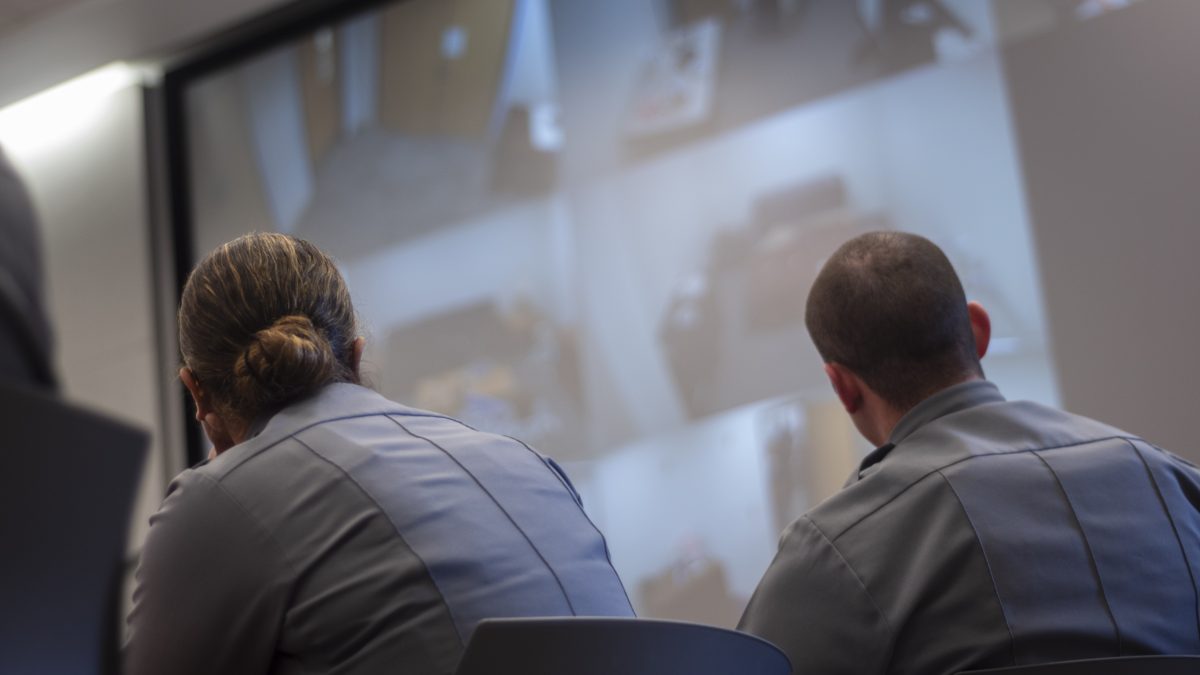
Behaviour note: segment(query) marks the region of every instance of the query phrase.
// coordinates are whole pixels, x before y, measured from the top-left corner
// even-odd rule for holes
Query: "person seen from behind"
[[[359,673],[452,674],[475,626],[485,618],[521,616],[632,616],[630,603],[609,558],[604,538],[589,520],[570,481],[554,463],[519,441],[476,431],[449,417],[396,404],[361,384],[360,364],[364,347],[347,287],[332,260],[309,242],[281,234],[251,234],[218,247],[197,265],[186,283],[179,312],[180,374],[214,450],[210,460],[176,477],[151,525],[139,568],[125,656],[128,675]]]
[[[778,644],[791,659],[796,674],[949,674],[967,670],[1068,660],[1150,654],[1200,654],[1200,470],[1131,433],[1033,402],[1007,401],[980,366],[990,342],[991,322],[982,305],[967,302],[956,272],[942,251],[927,238],[900,232],[874,232],[849,240],[825,263],[807,297],[806,322],[836,396],[863,436],[876,446],[840,492],[810,510],[785,531],[778,552],[746,609],[739,628]]]

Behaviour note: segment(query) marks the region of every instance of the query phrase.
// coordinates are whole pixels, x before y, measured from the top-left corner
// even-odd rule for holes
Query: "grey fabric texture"
[[[1124,655],[1200,653],[1200,473],[1193,465],[1134,436],[1092,420],[1028,402],[1006,402],[991,382],[974,381],[946,389],[913,409],[899,422],[888,444],[870,454],[845,488],[798,520],[784,533],[779,550],[748,606],[739,626],[784,648],[796,673],[949,674],[963,670]]]
[[[126,655],[128,674],[452,673],[476,624],[484,618],[510,616],[632,616],[632,608],[610,560],[604,539],[585,514],[571,484],[547,460],[518,441],[475,431],[447,417],[400,406],[357,384],[336,384],[272,417],[255,437],[173,480],[161,509],[153,518],[138,573]]]

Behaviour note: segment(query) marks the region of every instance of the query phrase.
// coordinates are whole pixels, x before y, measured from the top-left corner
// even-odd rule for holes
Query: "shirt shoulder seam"
[[[931,477],[959,464],[975,459],[989,457],[1041,452],[1085,445],[1112,440],[1140,440],[1140,438],[1130,435],[1113,435],[1057,445],[1042,447],[1026,447],[981,455],[970,455],[932,469],[909,483],[896,493],[861,516],[832,536],[829,540],[836,541],[866,520],[901,497],[911,489]]]
[[[549,562],[542,551],[533,541],[525,530],[521,527],[505,505],[501,503],[489,488],[455,456],[442,445],[430,438],[416,433],[392,416],[387,416],[393,423],[409,435],[426,443],[443,454],[448,459],[458,466],[460,470],[472,480],[521,535],[556,583],[568,608],[573,616],[577,614],[572,600],[558,572]],[[551,470],[546,466],[547,471]]]
[[[877,602],[861,577],[850,562],[831,539],[824,533],[817,523],[807,516],[803,517],[828,545],[857,583],[877,614],[882,618],[888,632],[889,641],[888,652],[885,661],[890,663],[895,644],[895,630],[891,623],[890,619]]]
[[[1200,591],[1194,571],[1192,561],[1189,557],[1174,516],[1168,504],[1159,481],[1142,450],[1138,446],[1138,442],[1126,439],[1130,447],[1144,468],[1165,516],[1170,524],[1171,528],[1185,565],[1189,573],[1193,594],[1198,633],[1200,631]],[[1168,460],[1174,456],[1155,446],[1143,442],[1167,457]]]
[[[221,471],[218,476],[210,476],[210,479],[219,482],[239,469],[263,453],[289,440],[298,440],[297,436],[305,431],[324,424],[347,420],[374,417],[390,417],[394,415],[409,417],[426,417],[456,421],[449,417],[435,413],[426,413],[418,411],[410,412],[399,410],[394,411],[385,410],[366,413],[355,413],[326,418],[306,423],[292,430],[281,437],[256,450],[250,455],[241,459],[237,464]],[[214,474],[219,473],[213,470]]]
[[[343,467],[319,452],[303,439],[293,437],[296,442],[319,461],[330,467],[344,477],[364,499],[368,501],[389,525],[399,541],[420,564],[427,578],[434,588],[455,630],[455,634],[464,646],[466,642],[466,638],[459,629],[454,613],[450,607],[445,595],[432,573],[429,566],[417,550],[410,544],[391,514],[379,502],[360,482],[357,478]],[[304,429],[310,429],[319,425],[310,425]],[[391,419],[386,413],[383,417]]]
[[[953,485],[941,470],[937,472],[951,492],[959,506],[967,523],[971,530],[985,565],[1001,616],[1004,620],[1010,643],[1010,657],[1016,666],[1015,645],[1015,638],[1008,615],[998,589],[992,567],[982,540],[961,498]]]
[[[280,562],[280,567],[286,568],[294,579],[296,575],[296,571],[288,561],[284,547],[276,537],[273,532],[258,520],[238,497],[219,480],[204,473],[196,473],[198,477],[211,485],[228,499],[241,513],[249,524],[271,543]]]

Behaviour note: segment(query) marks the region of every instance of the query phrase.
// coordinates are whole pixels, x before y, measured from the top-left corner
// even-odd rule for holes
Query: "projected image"
[[[449,415],[472,426],[519,438],[538,447],[568,448],[584,443],[581,424],[582,406],[577,342],[573,331],[559,326],[526,300],[519,300],[515,307],[501,308],[490,302],[479,302],[394,328],[383,342],[390,368],[382,375],[382,392],[395,400],[410,402],[415,407]]]
[[[186,93],[194,251],[202,253],[249,230],[279,230],[312,240],[340,261],[368,336],[365,371],[372,385],[397,402],[450,415],[474,427],[519,438],[563,463],[607,538],[615,562],[641,614],[732,625],[774,552],[779,532],[798,515],[837,490],[868,450],[832,394],[803,324],[805,297],[821,264],[842,242],[864,231],[908,230],[936,239],[961,273],[968,295],[990,309],[994,336],[985,371],[1011,397],[1055,403],[1057,394],[1000,55],[1012,40],[1076,25],[1129,3],[944,0],[677,0],[589,2],[538,0],[411,0],[392,4],[243,61],[190,87]]]
[[[560,143],[545,5],[512,2],[419,0],[404,2],[344,24],[319,31],[293,45],[267,53],[226,74],[201,83],[189,92],[191,145],[198,171],[194,172],[197,194],[219,196],[221,227],[234,230],[266,226],[315,239],[327,238],[330,231],[340,227],[339,250],[346,258],[360,255],[553,189]],[[203,220],[210,207],[202,206],[198,214]],[[196,234],[202,238],[208,228],[202,224]]]
[[[976,49],[983,38],[973,26],[978,10],[958,3],[935,0],[878,0],[858,2],[813,2],[766,0],[667,0],[657,12],[664,29],[662,40],[651,50],[642,67],[627,124],[628,138],[637,150],[657,149],[693,138],[698,133],[711,133],[739,126],[753,120],[851,87]]]
[[[864,232],[886,228],[886,219],[877,214],[855,213],[848,205],[844,182],[834,175],[802,182],[754,200],[750,222],[719,230],[710,238],[701,268],[679,279],[673,287],[659,325],[659,338],[678,394],[690,418],[703,417],[734,406],[793,391],[806,377],[781,366],[806,338],[803,322],[804,304],[801,294],[810,287],[822,262],[845,240]]]

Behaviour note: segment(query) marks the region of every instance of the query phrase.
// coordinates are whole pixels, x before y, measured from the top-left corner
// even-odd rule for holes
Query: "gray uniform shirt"
[[[787,652],[796,673],[882,673],[934,675],[969,669],[1132,654],[1200,654],[1200,474],[1194,466],[1126,433],[1091,420],[1028,402],[1006,402],[992,384],[977,380],[944,390],[913,409],[897,426],[889,443],[872,453],[844,489],[795,522],[783,536],[780,549],[745,612],[739,628],[773,641]]]
[[[452,673],[474,626],[488,616],[631,615],[633,610],[611,564],[604,539],[585,515],[575,491],[556,466],[518,441],[475,431],[449,418],[400,406],[361,386],[338,384],[274,416],[256,436],[173,480],[160,510],[153,518],[141,560],[125,658],[129,675],[359,673]]]

